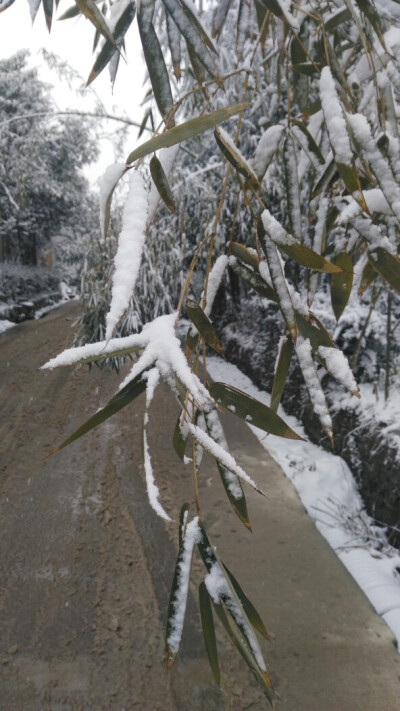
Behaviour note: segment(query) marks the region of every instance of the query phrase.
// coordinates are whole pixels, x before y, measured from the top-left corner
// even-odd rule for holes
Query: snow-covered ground
[[[294,485],[310,517],[364,592],[378,613],[386,622],[393,632],[400,651],[400,553],[388,543],[384,533],[365,512],[355,481],[349,468],[343,459],[330,453],[308,441],[295,441],[269,435],[255,427],[249,425],[263,446],[277,462]],[[217,381],[223,381],[242,390],[268,405],[270,401],[270,394],[259,390],[236,366],[227,363],[216,356],[207,358],[207,368],[212,378]],[[280,406],[279,413],[294,430],[306,438],[302,425],[295,417],[287,415]]]
[[[0,334],[4,332],[10,328],[16,325],[16,324],[6,319],[0,319]]]

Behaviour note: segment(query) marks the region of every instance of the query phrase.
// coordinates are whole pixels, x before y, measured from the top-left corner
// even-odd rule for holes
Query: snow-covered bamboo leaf
[[[313,199],[326,190],[329,185],[333,183],[338,175],[338,171],[337,167],[333,158],[325,164],[327,165],[317,177],[315,185],[311,193],[311,199]]]
[[[171,212],[174,212],[175,208],[175,203],[172,191],[169,185],[167,177],[160,161],[156,156],[153,156],[150,162],[150,170],[153,181],[164,203]]]
[[[216,639],[214,622],[210,597],[205,584],[204,581],[199,584],[199,604],[202,628],[203,636],[205,644],[206,650],[210,665],[216,684],[220,687],[220,670],[219,665],[217,643]]]
[[[237,22],[236,39],[237,55],[239,60],[241,60],[243,56],[243,50],[246,38],[249,32],[249,28],[251,25],[250,17],[251,9],[250,4],[251,0],[239,0],[239,5]]]
[[[114,38],[103,15],[93,0],[76,0],[76,3],[83,15],[85,15],[103,37],[113,45],[116,50],[118,50],[118,48]]]
[[[186,335],[185,350],[186,357],[189,358],[190,356],[198,346],[200,339],[200,334],[194,326],[190,326]]]
[[[213,127],[217,124],[244,110],[247,106],[246,102],[217,109],[208,114],[191,119],[179,125],[172,128],[142,144],[129,155],[126,162],[129,166],[136,160],[165,147],[170,147],[189,139]]]
[[[300,333],[296,343],[296,352],[298,360],[303,376],[306,387],[313,409],[319,420],[323,429],[327,435],[331,442],[333,442],[333,433],[332,422],[325,397],[312,356],[312,350],[309,339],[304,339]]]
[[[219,37],[220,34],[226,19],[227,14],[229,9],[232,4],[232,0],[219,0],[214,12],[213,18],[212,29],[212,38]]]
[[[135,16],[136,6],[134,0],[120,0],[112,7],[120,9],[121,14],[116,19],[113,29],[113,34],[116,44],[120,46],[127,31],[132,23]],[[116,51],[114,45],[106,39],[95,61],[87,81],[87,86],[91,84],[103,70],[113,57]]]
[[[278,148],[284,129],[283,125],[277,124],[266,129],[266,130],[262,135],[257,145],[252,162],[252,167],[260,182],[265,174]]]
[[[287,425],[272,409],[240,390],[224,383],[220,382],[215,382],[210,385],[209,390],[211,395],[216,402],[226,409],[247,422],[265,431],[278,436],[286,438],[299,440],[303,439]]]
[[[114,191],[118,183],[122,176],[126,171],[126,165],[122,163],[118,163],[108,166],[103,176],[100,181],[99,190],[100,223],[100,226],[103,240],[107,235],[110,219],[111,202]]]
[[[170,113],[174,103],[170,84],[169,77],[164,58],[164,54],[151,19],[152,15],[147,4],[141,2],[138,8],[137,19],[144,57],[157,106],[163,118],[167,117]],[[169,116],[167,125],[173,126],[174,122],[173,118]]]
[[[303,338],[309,340],[314,353],[320,346],[333,347],[334,344],[327,330],[323,326],[319,320],[310,312],[310,318],[308,319],[301,314],[297,312],[296,316],[298,328]]]
[[[230,245],[230,253],[238,259],[243,263],[253,268],[254,269],[258,269],[258,266],[261,260],[259,256],[256,252],[237,242],[232,242]]]
[[[131,403],[135,399],[145,391],[146,387],[146,381],[142,379],[143,373],[140,373],[135,379],[131,381],[123,388],[116,393],[104,407],[99,410],[76,430],[65,440],[59,446],[55,451],[59,451],[87,433],[109,418],[117,412]]]
[[[331,275],[331,301],[336,320],[339,320],[348,302],[351,292],[353,280],[353,264],[351,256],[344,251],[335,258],[335,264],[341,268],[342,272]]]
[[[199,59],[214,79],[217,75],[217,71],[213,57],[217,52],[211,40],[202,26],[200,21],[187,0],[162,0],[167,12],[170,14],[182,35],[191,46]]]
[[[242,486],[239,477],[227,468],[217,459],[216,461],[221,480],[232,508],[243,524],[250,530],[252,530],[249,518],[246,501]],[[204,413],[206,423],[208,432],[212,438],[228,451],[228,445],[226,441],[223,429],[216,410],[211,410]]]
[[[182,412],[179,416],[174,430],[173,437],[173,445],[176,452],[179,458],[183,461],[185,454],[187,444],[188,434],[181,425],[182,417],[184,413]]]
[[[299,25],[298,19],[294,17],[290,11],[290,3],[286,2],[286,0],[282,0],[282,2],[279,0],[261,0],[264,5],[275,15],[289,26],[295,29],[298,29]]]
[[[263,680],[262,686],[271,699],[273,695],[272,684],[266,668],[262,653],[241,599],[232,583],[231,577],[220,558],[215,548],[211,544],[204,527],[200,525],[201,531],[201,538],[198,544],[198,548],[204,564],[208,572],[204,582],[217,612],[217,608],[227,611],[226,622],[223,623],[248,665],[256,675],[259,681]],[[255,608],[250,603],[252,611]]]
[[[361,11],[367,18],[371,24],[380,42],[384,49],[386,49],[383,34],[383,29],[380,17],[372,2],[369,0],[354,0]]]
[[[324,22],[325,32],[332,32],[338,27],[351,18],[350,10],[346,7],[343,8],[341,7],[332,14],[326,22]]]
[[[265,281],[259,274],[248,268],[243,264],[236,260],[231,260],[230,265],[234,272],[247,284],[263,297],[275,302],[279,301],[277,295],[273,289]]]
[[[297,334],[297,329],[294,309],[282,266],[281,259],[275,244],[269,235],[265,230],[263,220],[259,220],[257,227],[258,236],[265,254],[273,287],[278,297],[278,303],[287,329],[295,342]]]
[[[186,299],[186,310],[191,321],[195,327],[211,348],[212,348],[220,355],[224,354],[223,353],[217,333],[212,323],[201,307],[194,301],[190,299]]]
[[[205,83],[206,77],[206,71],[204,66],[193,49],[190,43],[186,42],[186,45],[189,58],[190,64],[192,68],[194,76],[196,79],[199,86]]]
[[[325,164],[325,159],[318,145],[308,129],[303,123],[297,119],[293,118],[291,120],[292,124],[296,126],[303,133],[307,140],[308,149],[315,155],[317,159],[321,164]]]
[[[268,210],[264,210],[261,216],[264,228],[267,233],[280,250],[296,262],[310,269],[326,273],[342,273],[342,268],[338,265],[330,262],[307,246],[299,242],[291,235],[287,233],[277,220],[270,214]]]
[[[270,406],[272,410],[277,411],[281,398],[286,382],[289,370],[290,363],[293,352],[293,343],[291,339],[286,336],[283,336],[280,342],[278,355],[276,363],[273,383],[271,393],[271,399]]]
[[[220,127],[216,125],[214,132],[216,142],[222,153],[229,163],[255,187],[259,185],[257,177],[247,161],[226,131]]]
[[[383,279],[394,289],[400,293],[400,259],[395,255],[380,247],[376,247],[376,248],[368,252],[368,258],[374,268]]]
[[[246,595],[237,580],[225,564],[222,564],[238,597],[249,620],[252,625],[266,640],[270,640],[270,637],[262,619],[256,608]]]
[[[45,16],[46,24],[48,30],[50,33],[52,22],[53,14],[54,0],[42,0],[43,8]]]
[[[178,534],[179,550],[182,546],[183,540],[188,522],[189,513],[190,509],[190,504],[184,503],[181,507],[179,515],[179,523]]]
[[[169,13],[166,13],[166,22],[168,41],[173,69],[175,77],[179,80],[181,77],[181,71],[180,67],[181,59],[181,38],[179,30]]]
[[[201,540],[201,534],[198,517],[195,517],[191,522],[187,524],[181,543],[175,568],[169,601],[167,617],[166,644],[166,660],[169,669],[174,663],[179,650],[182,634],[186,609],[193,550],[194,546]]]
[[[321,346],[316,350],[316,355],[319,361],[327,371],[333,377],[354,395],[360,397],[359,389],[346,357],[341,350],[336,347],[327,347]]]
[[[148,196],[142,176],[138,171],[131,171],[129,181],[129,191],[125,202],[122,220],[122,227],[119,237],[117,250],[114,260],[115,269],[113,275],[112,292],[110,308],[106,318],[106,341],[110,338],[117,323],[128,306],[136,281],[139,271],[144,243],[148,208]]]
[[[362,273],[359,288],[359,294],[361,294],[368,289],[370,285],[374,282],[378,275],[378,273],[369,260],[365,264]]]
[[[296,152],[293,138],[289,133],[284,140],[283,149],[284,177],[287,206],[287,214],[291,233],[301,240],[302,232],[300,200],[300,191],[298,177]]]

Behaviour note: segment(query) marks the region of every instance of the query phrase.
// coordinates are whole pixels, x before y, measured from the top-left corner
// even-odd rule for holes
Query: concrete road
[[[166,608],[177,546],[175,525],[167,527],[149,508],[145,491],[140,440],[143,405],[142,399],[63,451],[48,458],[49,451],[114,393],[120,379],[110,372],[82,367],[41,373],[38,366],[72,342],[72,322],[77,308],[70,304],[53,312],[40,322],[27,322],[0,336],[1,465],[0,470],[0,711],[132,711],[261,710],[268,707],[252,677],[220,628],[218,634],[222,671],[222,691],[214,686],[199,631],[195,583],[192,587],[181,657],[168,675],[163,664]],[[205,524],[220,553],[260,611],[273,640],[262,644],[269,670],[281,697],[278,711],[400,711],[400,661],[390,633],[306,515],[291,484],[243,423],[230,416],[224,423],[233,454],[267,493],[267,499],[247,492],[254,534],[244,529],[227,506],[214,461],[204,457],[200,488]],[[150,446],[163,503],[175,519],[183,501],[192,499],[191,478],[172,450],[171,439],[178,411],[165,385],[160,386],[152,411]],[[202,566],[194,561],[193,582],[201,580]]]

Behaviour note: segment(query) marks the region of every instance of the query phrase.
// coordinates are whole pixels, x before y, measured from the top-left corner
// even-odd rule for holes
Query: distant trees
[[[22,52],[0,63],[0,260],[18,262],[25,265],[37,265],[40,252],[52,246],[52,251],[61,262],[71,263],[71,259],[75,259],[80,242],[94,225],[95,200],[81,169],[97,157],[97,148],[93,133],[87,120],[82,118],[56,116],[49,94],[49,87],[40,79],[36,69],[28,68],[28,53]]]

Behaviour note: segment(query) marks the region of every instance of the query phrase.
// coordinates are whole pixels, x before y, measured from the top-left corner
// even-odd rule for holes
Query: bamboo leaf
[[[320,149],[315,140],[304,124],[300,121],[292,117],[291,122],[300,129],[305,136],[307,140],[307,144],[309,149],[316,157],[321,164],[325,164],[325,160]]]
[[[304,339],[304,340],[309,339],[312,350],[315,353],[320,346],[330,347],[334,347],[334,344],[329,334],[318,319],[314,315],[310,313],[310,318],[306,319],[303,315],[298,312],[296,314],[296,319],[299,330]]]
[[[262,619],[252,602],[248,599],[239,583],[225,564],[222,564],[238,597],[249,620],[253,626],[266,640],[270,640],[270,637]]]
[[[247,107],[247,103],[241,103],[218,109],[208,114],[191,119],[166,131],[160,135],[154,137],[137,148],[128,156],[127,163],[129,165],[138,159],[165,147],[170,147],[195,136],[213,127],[217,124],[227,119],[243,110]]]
[[[179,30],[169,13],[166,13],[166,22],[168,42],[174,74],[178,81],[181,77],[181,71],[180,67],[181,57],[181,38]]]
[[[277,411],[286,382],[293,350],[293,343],[291,339],[284,337],[281,341],[277,360],[272,388],[270,405],[272,410]]]
[[[242,175],[255,187],[259,186],[257,177],[237,148],[228,134],[224,130],[217,126],[214,128],[214,134],[217,144],[224,156],[233,167]]]
[[[343,272],[331,275],[331,298],[332,306],[336,319],[339,320],[348,302],[352,288],[353,278],[353,263],[351,257],[346,252],[342,252],[335,258],[335,264],[342,268]]]
[[[153,181],[164,203],[171,212],[174,212],[175,208],[175,203],[171,188],[170,188],[167,177],[160,161],[156,156],[153,156],[150,162],[150,170]]]
[[[373,4],[368,0],[354,0],[362,12],[368,19],[372,26],[383,48],[386,49],[383,34],[383,29],[380,17]]]
[[[116,50],[118,50],[115,40],[101,12],[98,8],[94,0],[76,0],[76,4],[80,10],[90,21],[102,36],[113,45]]]
[[[261,258],[256,254],[243,245],[233,241],[230,245],[230,251],[232,255],[236,257],[243,263],[251,267],[256,270],[258,268]]]
[[[47,28],[50,33],[51,30],[52,21],[53,15],[53,9],[54,5],[53,0],[42,0],[43,8],[45,16],[46,24]]]
[[[130,382],[113,396],[108,403],[84,423],[65,440],[60,445],[55,451],[57,452],[87,433],[109,418],[117,412],[129,404],[146,390],[146,381],[142,379],[143,373],[140,373],[135,379]]]
[[[368,252],[368,258],[374,268],[383,279],[393,288],[400,293],[400,258],[390,253],[383,248],[378,247]]]
[[[133,21],[136,11],[136,6],[134,0],[128,3],[130,4],[125,5],[122,13],[115,25],[114,32],[115,43],[120,46],[126,33]],[[106,39],[95,61],[87,81],[87,86],[91,84],[103,70],[111,60],[115,53],[115,47],[113,43],[107,40]],[[99,36],[98,30],[96,35]]]
[[[340,265],[329,261],[304,244],[295,244],[289,245],[277,243],[280,250],[286,254],[297,263],[315,271],[332,274],[338,274],[343,272]]]
[[[252,288],[263,297],[273,301],[277,303],[278,298],[276,293],[262,278],[259,274],[253,271],[237,261],[230,266],[236,274]]]
[[[300,192],[298,178],[297,161],[293,137],[289,133],[284,140],[283,149],[284,177],[287,206],[287,211],[289,222],[289,228],[291,233],[301,240],[302,231],[300,201]]]
[[[179,548],[181,548],[183,540],[186,530],[188,519],[188,515],[190,508],[190,504],[184,503],[180,509],[179,520],[179,529],[178,534],[179,544]]]
[[[374,282],[378,275],[378,273],[369,260],[365,264],[362,274],[359,289],[359,294],[361,294],[368,289],[370,285]]]
[[[81,14],[81,11],[77,5],[75,4],[66,10],[61,16],[57,18],[60,22],[61,21],[74,18]]]
[[[209,72],[213,78],[217,78],[217,71],[212,54],[217,54],[215,47],[205,31],[196,15],[185,0],[162,0],[167,11],[171,16],[185,40],[190,44],[198,58]]]
[[[211,668],[216,684],[220,687],[220,672],[217,646],[212,608],[209,595],[206,587],[204,581],[200,583],[199,590],[199,603],[203,636],[208,657]]]
[[[219,0],[214,12],[213,18],[212,31],[212,38],[219,37],[219,36],[225,22],[228,11],[232,3],[232,0]]]
[[[223,407],[250,424],[277,436],[292,439],[301,440],[302,438],[296,433],[269,407],[236,388],[221,382],[215,382],[210,385],[209,390],[211,395],[215,401]]]
[[[331,32],[333,31],[342,24],[350,19],[351,19],[351,14],[346,6],[345,8],[341,8],[334,13],[324,24],[325,30],[327,32]]]
[[[197,347],[200,339],[200,335],[196,329],[192,326],[190,326],[187,333],[186,337],[185,352],[187,358],[191,357],[190,356]]]
[[[144,4],[139,4],[137,19],[142,48],[154,95],[160,114],[164,118],[170,113],[174,103],[168,73],[165,62],[163,52],[154,27],[152,23],[148,21],[147,14],[147,8]],[[167,123],[172,126],[174,122],[171,117]]]
[[[201,335],[206,341],[219,355],[224,355],[215,329],[212,323],[201,307],[193,300],[187,299],[186,302],[186,308],[189,318]]]

